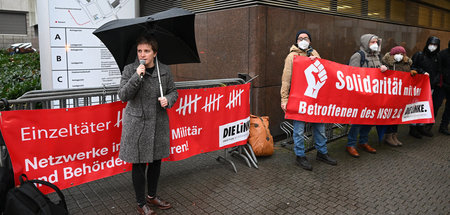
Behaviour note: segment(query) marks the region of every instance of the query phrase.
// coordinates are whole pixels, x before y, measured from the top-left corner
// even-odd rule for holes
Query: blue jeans
[[[356,145],[358,138],[358,133],[359,135],[359,143],[362,144],[368,143],[368,135],[372,127],[372,125],[351,125],[351,127],[348,136],[348,142],[347,146],[352,147],[356,146]]]
[[[293,136],[294,144],[294,151],[296,155],[301,157],[305,156],[304,138],[303,136],[305,128],[305,123],[306,122],[293,120],[294,132]],[[323,154],[327,154],[327,145],[326,147],[327,138],[325,134],[325,124],[321,123],[311,123],[313,130],[313,135],[315,142],[315,146],[318,151],[319,152]]]

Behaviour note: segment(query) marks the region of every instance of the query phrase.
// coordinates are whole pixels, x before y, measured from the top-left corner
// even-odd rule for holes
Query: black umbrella
[[[194,24],[195,14],[183,9],[177,8],[173,8],[168,10],[148,16],[131,19],[117,19],[104,24],[93,32],[105,45],[111,53],[119,66],[121,72],[124,66],[136,60],[136,39],[141,35],[146,34],[150,34],[157,40],[159,47],[157,56],[161,62],[168,65],[172,64],[189,63],[199,63],[200,61],[197,51],[195,39]]]

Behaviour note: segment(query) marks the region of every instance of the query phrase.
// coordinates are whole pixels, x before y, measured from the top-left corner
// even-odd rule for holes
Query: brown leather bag
[[[274,149],[273,138],[269,130],[269,117],[265,116],[259,117],[260,116],[250,115],[250,127],[249,142],[256,156],[268,156],[273,154]]]

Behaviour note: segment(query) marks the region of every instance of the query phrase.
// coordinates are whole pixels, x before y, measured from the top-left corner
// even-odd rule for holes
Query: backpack
[[[7,195],[6,201],[6,205],[4,215],[51,215],[55,214],[62,215],[68,214],[68,211],[64,196],[58,187],[46,181],[40,180],[29,180],[25,174],[20,175],[20,186],[10,190]],[[55,190],[60,199],[60,201],[56,204],[54,203],[35,186],[34,183],[39,184],[45,185]]]
[[[365,53],[361,50],[358,50],[354,53],[359,53],[360,55],[360,67],[363,67],[364,63],[368,62],[366,59]],[[347,64],[348,66],[350,63],[350,59]]]
[[[360,55],[360,67],[363,67],[364,63],[367,63],[368,65],[368,60],[366,60],[365,52],[361,51],[363,50],[359,50],[354,53],[359,53]],[[382,61],[382,59],[381,55],[378,55],[378,57],[380,61],[381,63]],[[350,59],[349,62],[346,64],[349,65],[350,63]]]

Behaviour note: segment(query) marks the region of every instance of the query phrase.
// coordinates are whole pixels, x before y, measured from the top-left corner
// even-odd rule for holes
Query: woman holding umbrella
[[[172,107],[176,101],[178,96],[169,67],[156,60],[156,56],[158,51],[158,44],[155,39],[150,36],[140,36],[137,41],[137,57],[136,62],[126,65],[122,73],[118,95],[123,102],[128,102],[124,112],[122,134],[120,147],[119,158],[129,163],[132,163],[132,180],[136,196],[136,200],[138,204],[137,209],[140,214],[146,215],[155,213],[148,205],[155,206],[161,209],[168,209],[172,207],[169,203],[160,199],[156,195],[158,180],[160,175],[161,159],[169,156],[170,141],[169,120],[166,109]],[[145,182],[146,178],[148,187],[148,195],[145,197]],[[161,93],[159,85],[162,89]]]

